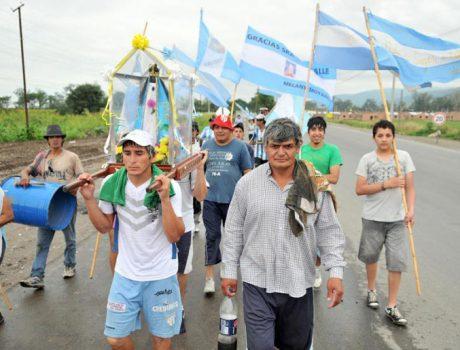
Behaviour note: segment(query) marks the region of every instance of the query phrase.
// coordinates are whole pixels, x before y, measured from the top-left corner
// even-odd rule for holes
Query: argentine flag
[[[315,60],[316,64],[343,70],[375,70],[367,34],[366,36],[347,25],[320,11],[318,17],[318,22],[317,39],[315,47]],[[383,55],[379,61],[379,69],[391,69],[396,70],[395,62],[388,56]]]
[[[289,94],[283,94],[279,96],[276,104],[267,116],[266,121],[267,125],[273,121],[277,119],[284,118],[288,118],[296,122],[299,126],[303,125],[302,135],[306,133],[308,128],[307,124],[310,117],[309,113],[305,112],[303,114],[304,119],[303,123],[301,122],[302,114],[303,97]]]
[[[296,56],[282,43],[255,30],[251,27],[248,27],[245,41],[242,52],[240,63],[241,78],[268,89],[279,92],[299,96],[304,96],[306,85],[308,69],[308,62],[301,60]],[[332,109],[333,103],[333,97],[335,90],[335,71],[328,68],[323,68],[329,72],[326,80],[312,71],[310,77],[310,98]]]
[[[412,29],[368,13],[369,21],[373,36],[377,45],[376,52],[379,62],[391,60],[400,79],[403,84],[409,86],[416,86],[428,82],[439,82],[444,83],[449,82],[460,77],[460,44],[442,40],[441,38],[430,37],[420,33]]]
[[[231,81],[236,84],[240,81],[240,74],[237,62],[230,53],[215,37],[211,35],[207,27],[201,19],[200,22],[200,29],[198,49],[196,64],[198,70],[212,75],[218,78],[223,78]]]
[[[221,107],[226,107],[228,106],[227,102],[231,97],[230,93],[221,82],[210,74],[204,72],[196,71],[196,73],[199,79],[197,83],[194,87],[194,92],[200,95],[202,95],[215,105]],[[196,70],[196,65],[194,60],[181,50],[174,45],[172,49],[164,48],[164,54],[165,58],[175,60],[187,66]]]

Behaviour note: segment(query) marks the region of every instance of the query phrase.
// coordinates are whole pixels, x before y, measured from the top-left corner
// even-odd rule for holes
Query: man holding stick
[[[99,232],[110,232],[116,214],[118,222],[118,253],[113,281],[108,298],[106,323],[104,333],[112,349],[130,350],[135,348],[130,334],[140,328],[140,315],[141,309],[151,332],[154,349],[170,349],[172,337],[179,333],[183,310],[177,277],[178,265],[176,242],[180,239],[184,232],[181,208],[181,193],[179,185],[174,181],[170,181],[151,161],[155,157],[152,137],[144,130],[134,130],[121,139],[119,143],[123,148],[123,167],[114,174],[105,179],[100,192],[99,205],[94,197],[94,184],[90,174],[83,174],[78,178],[89,181],[80,190],[88,209],[89,218]],[[161,183],[158,190],[146,194],[146,190],[153,181]]]
[[[64,141],[66,136],[61,130],[60,125],[49,125],[44,137],[47,141],[49,146],[49,150],[41,152],[37,155],[33,162],[21,172],[21,180],[19,185],[26,187],[30,185],[30,176],[42,176],[46,181],[67,182],[77,177],[84,171],[78,155],[63,148]],[[41,289],[44,288],[44,278],[47,258],[52,241],[54,237],[55,231],[43,228],[38,228],[37,239],[37,250],[30,277],[20,282],[21,287]],[[69,225],[63,230],[66,246],[64,253],[64,267],[63,278],[66,279],[74,277],[76,270],[76,233],[75,229],[76,211]]]
[[[382,120],[373,125],[373,136],[376,146],[376,150],[364,155],[359,162],[356,172],[357,177],[356,188],[357,195],[365,195],[362,216],[363,227],[358,256],[359,260],[366,264],[367,280],[367,306],[374,309],[379,307],[376,289],[376,282],[379,256],[384,244],[386,255],[386,262],[388,273],[388,304],[384,311],[395,325],[406,326],[407,321],[402,315],[397,306],[397,298],[401,280],[401,273],[407,269],[408,261],[408,246],[404,224],[409,225],[414,225],[415,190],[414,185],[414,175],[415,167],[409,154],[401,150],[397,150],[402,176],[398,177],[392,146],[395,135],[395,127],[390,121]],[[408,210],[406,215],[403,206],[401,188],[406,190]]]

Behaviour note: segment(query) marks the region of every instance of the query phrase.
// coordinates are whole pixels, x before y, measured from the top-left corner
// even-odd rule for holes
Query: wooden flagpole
[[[1,282],[0,283],[0,294],[6,306],[7,306],[9,310],[13,310],[13,306],[6,292],[3,288]]]
[[[306,105],[309,96],[310,84],[311,71],[313,67],[314,61],[314,55],[317,38],[318,24],[319,7],[319,3],[317,3],[316,6],[315,19],[314,32],[311,49],[310,55],[309,66],[307,74],[306,88],[304,94],[301,117],[300,126],[301,131],[303,130],[304,124],[304,120]]]
[[[93,279],[95,268],[97,257],[99,249],[100,243],[102,237],[102,233],[98,232],[97,234],[95,246],[93,253],[92,261],[90,269],[89,278],[92,279]]]
[[[232,118],[232,122],[234,122],[233,116],[235,103],[236,96],[238,84],[237,82],[234,87],[234,89],[232,99],[231,105],[230,116]]]
[[[367,12],[366,7],[363,7],[366,25],[369,38],[369,42],[373,60],[374,62],[374,68],[377,78],[379,86],[380,92],[381,97],[385,112],[385,116],[388,121],[391,121],[385,94],[383,87],[380,71],[378,66],[378,62],[377,57],[375,51],[374,42],[369,24],[369,20]],[[410,249],[412,257],[416,284],[416,290],[418,295],[421,295],[421,290],[418,267],[417,259],[415,249],[412,226],[410,223],[407,226],[409,235],[409,239]],[[395,137],[392,145],[397,174],[400,177],[402,173],[397,152],[397,147]],[[401,188],[403,205],[406,215],[408,211],[405,188]]]

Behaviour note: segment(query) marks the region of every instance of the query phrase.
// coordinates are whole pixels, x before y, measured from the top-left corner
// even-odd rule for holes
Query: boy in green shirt
[[[309,161],[313,164],[316,170],[326,177],[330,184],[337,184],[340,174],[340,167],[343,163],[339,149],[336,145],[330,144],[324,142],[325,132],[327,125],[323,117],[319,116],[315,116],[310,118],[307,125],[308,127],[308,135],[311,142],[302,146],[300,152],[300,159]],[[318,254],[316,262],[316,270],[314,286],[315,288],[319,288],[322,282],[320,268],[321,260]]]

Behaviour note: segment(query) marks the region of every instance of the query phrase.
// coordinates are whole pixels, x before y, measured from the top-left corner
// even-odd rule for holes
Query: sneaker
[[[392,307],[394,308],[386,307],[385,309],[385,313],[391,320],[394,324],[401,326],[406,326],[407,324],[407,319],[404,318],[401,314],[397,306]]]
[[[322,283],[321,272],[320,268],[315,268],[315,280],[313,286],[316,289],[320,288]]]
[[[62,275],[62,276],[64,279],[68,279],[74,277],[75,275],[76,270],[75,267],[70,267],[66,266],[64,267],[64,271]]]
[[[377,309],[379,307],[379,303],[377,298],[377,294],[375,290],[369,290],[367,294],[367,306],[373,309]]]
[[[214,279],[212,278],[206,278],[206,280],[204,288],[204,293],[207,295],[212,295],[214,292],[215,294],[215,286]]]
[[[0,313],[0,325],[2,325],[5,321],[3,316],[1,312]]]
[[[44,279],[37,276],[32,276],[20,282],[21,287],[30,288],[43,289],[44,287]]]

